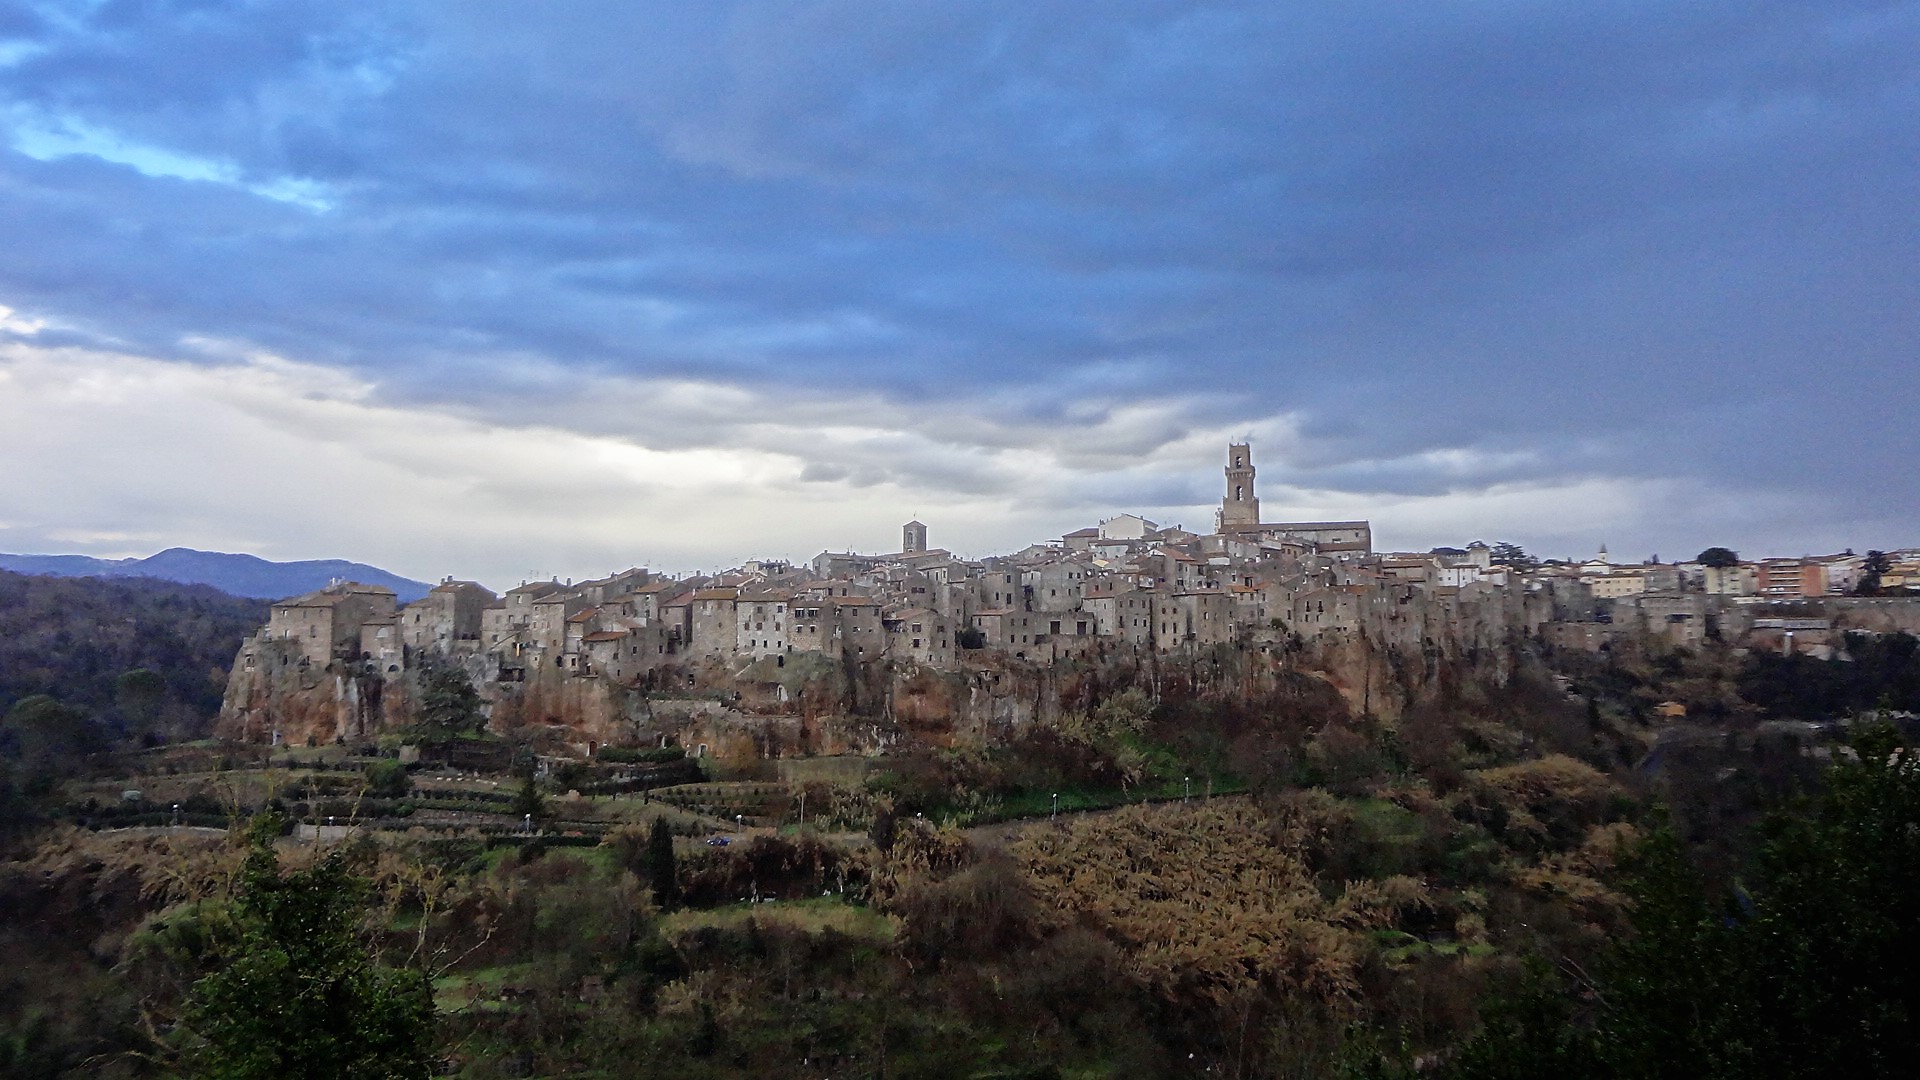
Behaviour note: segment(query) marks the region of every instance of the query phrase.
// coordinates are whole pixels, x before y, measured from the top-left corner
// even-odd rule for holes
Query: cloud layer
[[[624,551],[686,567],[850,542],[881,548],[905,515],[954,514],[955,546],[1003,547],[1128,508],[1207,523],[1224,436],[1256,433],[1267,508],[1370,516],[1383,542],[1412,547],[1498,534],[1552,549],[1873,546],[1916,542],[1912,373],[1920,309],[1920,3],[1485,4],[888,4],[140,3],[109,0],[0,8],[0,236],[8,453],[74,509],[1,503],[2,543],[100,551],[113,537],[383,559],[429,574],[442,549],[488,568],[596,572]],[[169,484],[143,499],[113,484],[126,464],[192,466],[229,492],[271,490],[261,432],[288,457],[361,469],[351,489],[333,468],[302,476],[314,499],[505,516],[454,547],[398,520],[329,532],[239,498],[199,500]],[[191,423],[126,413],[161,383]],[[106,441],[68,442],[88,424],[115,424]]]

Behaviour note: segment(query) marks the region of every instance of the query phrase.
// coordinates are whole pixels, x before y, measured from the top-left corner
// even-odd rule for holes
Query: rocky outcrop
[[[555,665],[532,665],[524,681],[494,682],[483,655],[436,659],[464,664],[485,702],[491,730],[586,755],[603,746],[677,744],[732,759],[832,754],[874,754],[905,746],[989,745],[1072,712],[1087,712],[1117,691],[1136,686],[1156,701],[1251,702],[1298,692],[1302,678],[1328,687],[1349,712],[1392,724],[1415,702],[1445,695],[1461,680],[1503,685],[1512,677],[1535,632],[1554,612],[1552,594],[1471,586],[1456,590],[1384,588],[1364,596],[1352,620],[1309,637],[1268,629],[1225,644],[1167,652],[1114,641],[1052,663],[1031,662],[994,649],[963,652],[955,669],[936,668],[902,660],[857,661],[804,652],[760,659],[703,658],[655,667],[632,683]],[[414,670],[374,673],[342,660],[320,669],[283,642],[253,638],[233,668],[220,733],[249,741],[321,742],[374,736],[409,724],[416,693]]]

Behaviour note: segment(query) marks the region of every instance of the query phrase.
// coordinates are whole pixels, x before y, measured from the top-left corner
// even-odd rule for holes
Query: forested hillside
[[[29,576],[0,571],[0,716],[25,699],[43,694],[84,712],[110,738],[175,740],[203,736],[220,705],[227,671],[242,639],[266,620],[266,602],[233,597],[211,588],[146,579],[102,579]]]

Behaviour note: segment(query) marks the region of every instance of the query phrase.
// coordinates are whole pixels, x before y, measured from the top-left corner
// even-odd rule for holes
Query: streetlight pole
[[[1183,776],[1183,783],[1184,787],[1183,794],[1183,804],[1190,800],[1191,790],[1191,777],[1190,776]]]
[[[1057,817],[1058,802],[1059,796],[1057,792],[1051,795],[1052,801],[1049,818],[1050,822],[1055,820]]]

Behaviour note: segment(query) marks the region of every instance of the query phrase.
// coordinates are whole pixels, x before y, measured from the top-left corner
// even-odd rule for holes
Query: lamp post
[[[1049,818],[1050,822],[1055,820],[1057,816],[1058,801],[1059,797],[1057,792],[1051,795],[1052,801]]]
[[[1191,789],[1191,780],[1190,776],[1183,776],[1183,783],[1184,787],[1183,794],[1183,803],[1190,801]]]

